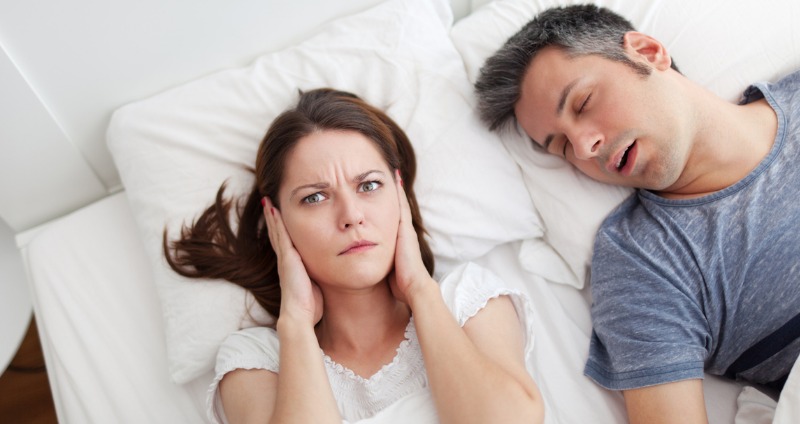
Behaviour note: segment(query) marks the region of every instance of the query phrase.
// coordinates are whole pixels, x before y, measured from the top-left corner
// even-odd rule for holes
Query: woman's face
[[[389,168],[373,142],[360,133],[348,131],[324,131],[316,132],[301,139],[287,156],[282,183],[279,191],[280,209],[286,228],[312,280],[322,287],[331,286],[356,289],[370,286],[384,279],[393,267],[399,219],[398,192],[393,180],[394,170]]]

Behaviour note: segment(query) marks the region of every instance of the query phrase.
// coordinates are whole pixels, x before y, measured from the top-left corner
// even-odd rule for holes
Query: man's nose
[[[576,131],[574,137],[570,137],[576,158],[583,160],[591,159],[599,155],[604,142],[604,138],[600,132],[595,130]]]

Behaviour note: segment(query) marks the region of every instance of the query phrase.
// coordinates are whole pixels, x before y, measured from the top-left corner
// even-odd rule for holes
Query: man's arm
[[[623,391],[628,415],[631,424],[645,423],[650,424],[664,424],[679,423],[683,424],[708,423],[703,392],[703,383],[701,379],[694,379]]]

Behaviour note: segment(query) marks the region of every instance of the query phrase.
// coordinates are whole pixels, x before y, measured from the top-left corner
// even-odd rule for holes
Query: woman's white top
[[[412,316],[405,330],[405,340],[399,344],[395,358],[369,378],[364,378],[334,361],[321,350],[321,355],[339,410],[347,423],[370,418],[402,398],[419,398],[415,402],[431,403],[426,371]],[[510,296],[524,331],[525,359],[529,358],[533,345],[530,306],[529,300],[522,292],[505,287],[500,279],[490,271],[472,263],[460,265],[439,282],[444,300],[461,326],[478,313],[493,298],[505,295]],[[263,369],[279,373],[279,339],[276,331],[272,328],[254,327],[235,332],[228,337],[219,349],[215,370],[215,378],[208,391],[208,416],[212,423],[227,423],[221,403],[218,389],[219,383],[226,373],[238,369]],[[434,415],[433,408],[414,408],[432,411],[427,415]]]

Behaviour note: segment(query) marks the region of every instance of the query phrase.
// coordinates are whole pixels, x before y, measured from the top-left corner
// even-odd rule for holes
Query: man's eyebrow
[[[575,79],[565,86],[561,93],[557,107],[556,112],[557,115],[562,115],[566,102],[567,98],[574,87],[578,83],[578,79]],[[546,151],[549,151],[549,146],[554,138],[554,134],[549,134],[544,138],[543,146]]]
[[[560,99],[556,111],[557,115],[561,115],[563,111],[567,98],[569,94],[577,83],[579,81],[576,79],[571,82],[565,86],[561,93]]]

